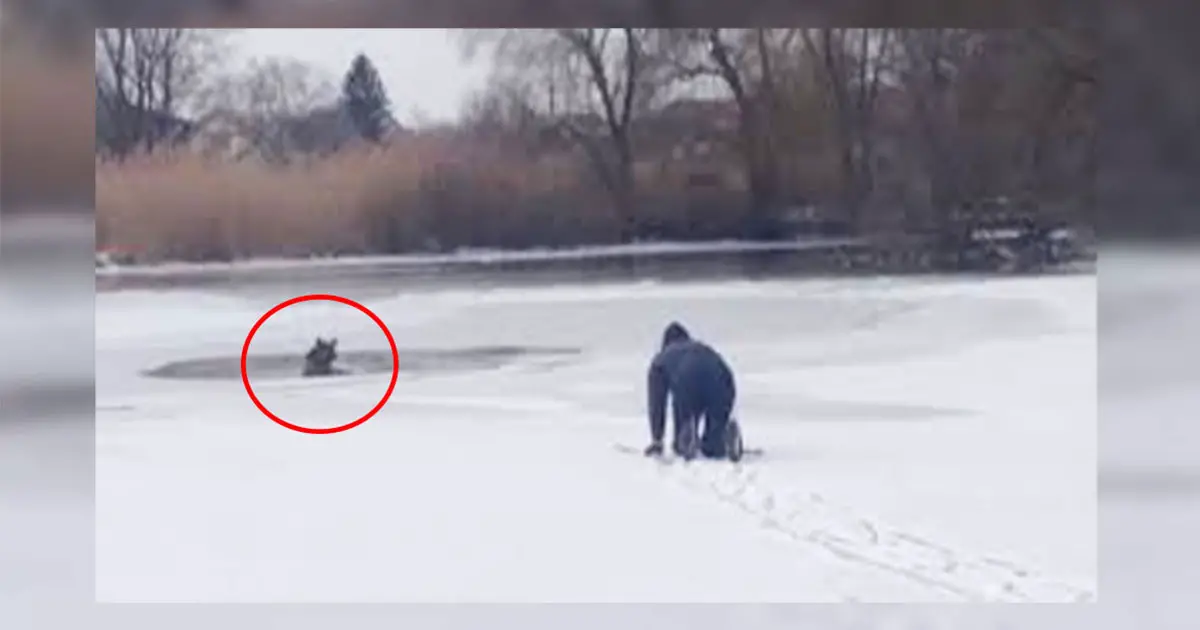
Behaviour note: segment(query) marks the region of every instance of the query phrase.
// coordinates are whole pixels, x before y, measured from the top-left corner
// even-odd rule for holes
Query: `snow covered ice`
[[[1096,280],[1091,276],[981,281],[896,279],[636,284],[407,293],[349,292],[385,320],[401,349],[401,378],[389,403],[371,421],[344,433],[314,436],[288,431],[263,416],[248,398],[237,375],[225,380],[169,380],[141,374],[167,362],[205,357],[237,357],[249,327],[287,292],[120,291],[97,296],[96,597],[106,602],[510,602],[815,602],[1090,601],[1096,598]],[[738,415],[749,446],[766,449],[760,460],[663,466],[618,452],[613,445],[646,443],[644,370],[665,323],[676,318],[731,359],[739,379]],[[286,378],[253,382],[258,397],[281,417],[305,426],[336,426],[353,420],[379,401],[390,375],[367,374],[329,379]],[[302,353],[317,335],[337,335],[340,350],[387,350],[383,335],[364,314],[337,304],[311,303],[289,308],[267,321],[250,353]],[[532,355],[486,369],[424,372],[406,369],[404,351],[494,347],[571,348],[579,352],[547,359]]]

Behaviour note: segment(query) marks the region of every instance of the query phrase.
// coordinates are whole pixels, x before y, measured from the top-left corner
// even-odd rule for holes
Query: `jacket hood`
[[[684,326],[677,322],[671,322],[664,331],[662,341],[662,347],[664,348],[676,342],[687,341],[691,339],[690,334]]]

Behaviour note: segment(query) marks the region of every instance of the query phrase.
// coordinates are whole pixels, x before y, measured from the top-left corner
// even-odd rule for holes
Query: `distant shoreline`
[[[330,256],[315,256],[304,258],[253,258],[223,262],[170,262],[124,265],[116,264],[97,266],[96,276],[165,276],[176,277],[301,270],[348,270],[354,268],[390,269],[455,266],[460,265],[494,265],[512,263],[600,260],[633,257],[673,257],[712,254],[773,253],[801,252],[869,244],[868,239],[828,238],[768,242],[730,241],[644,243],[516,250],[464,249],[452,253]]]
[[[1028,272],[974,272],[939,270],[919,261],[924,250],[919,243],[884,244],[865,239],[816,238],[799,241],[765,242],[721,241],[714,242],[638,244],[516,251],[470,250],[444,254],[422,254],[281,259],[252,259],[232,262],[176,263],[96,269],[96,288],[102,292],[132,289],[165,289],[206,286],[248,287],[301,282],[315,286],[348,286],[329,283],[398,282],[410,290],[422,288],[518,286],[549,284],[634,281],[672,282],[706,280],[884,276],[966,276],[991,277],[1095,273],[1095,262],[1085,261]]]

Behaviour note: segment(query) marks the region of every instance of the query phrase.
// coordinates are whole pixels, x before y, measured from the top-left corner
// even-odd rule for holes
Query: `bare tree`
[[[462,127],[476,136],[500,142],[509,147],[532,153],[536,151],[539,114],[532,106],[532,98],[526,86],[493,78],[487,85],[470,96],[464,105],[461,114]]]
[[[632,130],[636,115],[648,106],[661,82],[656,74],[661,68],[653,51],[647,29],[606,29],[507,30],[498,36],[490,35],[496,54],[495,73],[515,84],[524,85],[535,110],[540,111],[555,131],[582,150],[598,179],[606,191],[619,220],[622,240],[632,240],[638,233]],[[476,47],[483,36],[475,34],[468,47]]]
[[[739,119],[737,141],[746,174],[749,216],[745,235],[752,238],[771,237],[773,212],[780,201],[780,171],[777,131],[785,123],[781,118],[781,102],[776,65],[779,50],[792,39],[793,33],[777,29],[709,29],[666,29],[660,32],[672,53],[676,81],[688,82],[700,77],[715,77],[722,82],[736,105]]]
[[[951,211],[972,195],[967,189],[972,188],[977,196],[985,187],[977,180],[970,185],[969,161],[965,135],[958,118],[964,103],[955,88],[967,59],[969,42],[976,34],[962,29],[919,29],[898,32],[897,39],[899,53],[894,67],[896,79],[910,101],[915,131],[909,145],[913,154],[923,166],[928,194],[927,205],[933,212],[934,223],[943,223]],[[981,91],[977,95],[987,98],[995,97]],[[998,88],[1002,85],[996,82],[991,87]]]
[[[1004,197],[1028,209],[1046,204],[1065,203],[1071,198],[1087,206],[1095,167],[1094,91],[1096,58],[1087,43],[1077,32],[1048,29],[973,31],[958,29],[926,29],[900,32],[896,77],[912,102],[917,133],[912,147],[925,167],[934,222],[945,223],[950,212],[981,199]]]
[[[181,116],[183,107],[195,93],[205,70],[215,55],[216,36],[210,32],[185,29],[112,28],[96,30],[96,76],[98,133],[103,132],[104,145],[117,157],[123,156],[139,147],[150,152],[162,141],[185,135],[191,130]]]
[[[880,92],[881,80],[889,64],[894,42],[892,29],[847,29],[821,28],[799,32],[808,54],[816,62],[814,66],[828,96],[834,120],[834,134],[837,142],[841,172],[841,203],[851,227],[860,228],[864,206],[869,202],[874,186],[875,131],[874,127],[877,99]]]
[[[236,136],[248,143],[248,148],[269,161],[282,161],[296,148],[296,133],[299,123],[321,109],[335,107],[338,93],[335,84],[329,76],[302,62],[286,58],[267,58],[253,60],[244,73],[221,76],[210,83],[200,99],[201,120],[208,133],[214,136]]]
[[[293,59],[271,57],[252,61],[247,71],[238,75],[221,77],[214,85],[208,96],[209,102],[215,102],[217,107],[247,114],[260,119],[267,119],[301,114],[319,105],[327,104],[337,98],[336,88],[331,78],[308,64]]]
[[[1099,57],[1095,42],[1089,33],[1080,29],[1039,28],[1021,30],[1003,34],[1017,52],[1009,66],[1009,76],[1015,78],[1016,101],[1022,105],[1023,125],[1023,167],[1019,172],[1022,195],[1060,205],[1073,205],[1078,213],[1089,214],[1093,211],[1096,169],[1096,116],[1099,76]],[[989,33],[984,41],[1002,39],[999,34]],[[984,58],[994,58],[998,55],[987,54]]]

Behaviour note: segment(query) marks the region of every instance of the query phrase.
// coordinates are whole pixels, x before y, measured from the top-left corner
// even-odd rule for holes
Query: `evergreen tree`
[[[356,128],[362,137],[373,142],[380,142],[393,123],[390,101],[376,68],[367,56],[360,53],[354,59],[343,81],[342,92],[343,105]]]

